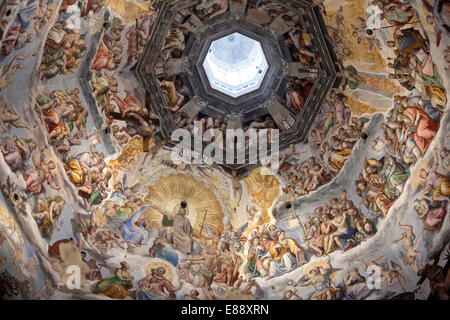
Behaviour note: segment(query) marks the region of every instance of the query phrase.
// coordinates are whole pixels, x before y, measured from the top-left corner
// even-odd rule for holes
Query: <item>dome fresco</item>
[[[0,3],[0,300],[361,300],[416,299],[448,300],[450,239],[450,154],[449,73],[450,49],[448,0],[123,0],[10,0]]]

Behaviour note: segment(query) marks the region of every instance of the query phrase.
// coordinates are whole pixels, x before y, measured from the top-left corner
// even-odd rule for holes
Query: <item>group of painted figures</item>
[[[284,50],[285,58],[287,62],[297,62],[300,69],[295,73],[299,76],[291,76],[288,80],[286,86],[278,98],[294,116],[302,111],[313,87],[314,78],[318,75],[315,63],[317,55],[312,48],[311,35],[303,30],[299,21],[293,21],[289,11],[282,6],[275,4],[270,1],[248,1],[246,8],[247,16],[251,16],[254,23],[265,26],[271,24],[277,19],[282,19],[284,23],[288,23],[292,28],[281,37],[280,43]],[[224,116],[220,117],[211,117],[207,115],[199,114],[193,116],[185,115],[183,108],[193,97],[194,93],[186,77],[179,74],[173,75],[172,69],[167,76],[166,67],[173,61],[183,58],[189,39],[195,36],[193,32],[186,27],[187,21],[173,23],[166,39],[160,55],[160,60],[156,68],[160,87],[167,100],[167,109],[172,113],[180,117],[179,126],[192,131],[195,121],[202,121],[202,130],[215,129],[224,133],[228,126],[228,118]],[[226,13],[229,8],[228,1],[213,1],[202,1],[197,5],[189,9],[189,13],[184,13],[188,20],[194,15],[203,23],[207,23],[210,19]],[[241,124],[243,131],[254,128],[261,129],[273,129],[278,128],[278,124],[274,121],[271,115],[267,114],[256,120]]]
[[[316,291],[307,298],[324,300],[345,299],[365,299],[375,292],[366,286],[365,274],[369,265],[378,265],[382,271],[382,278],[387,287],[405,286],[405,270],[400,263],[412,269],[423,281],[430,280],[432,298],[448,298],[448,267],[425,263],[412,225],[398,221],[399,238],[394,241],[401,245],[400,262],[380,262],[383,256],[359,261],[360,266],[346,271],[343,282],[336,285],[332,276],[340,271],[327,264],[308,267],[311,260],[354,249],[372,237],[404,191],[415,164],[425,156],[438,133],[447,101],[443,82],[431,55],[429,42],[422,30],[406,26],[417,15],[407,1],[373,1],[384,12],[381,17],[396,27],[392,40],[385,44],[396,52],[388,66],[394,71],[387,77],[398,82],[409,94],[392,96],[393,106],[386,114],[380,128],[381,134],[370,147],[375,155],[365,159],[363,169],[351,186],[356,192],[350,200],[350,189],[316,207],[313,213],[299,211],[292,219],[297,220],[302,235],[298,238],[276,224],[261,223],[250,230],[226,222],[224,229],[200,230],[190,221],[188,205],[183,201],[171,213],[146,201],[146,186],[128,182],[125,174],[110,164],[101,146],[102,134],[110,135],[123,148],[135,137],[151,140],[152,161],[165,144],[157,134],[158,122],[145,106],[143,93],[136,89],[131,81],[123,81],[140,57],[156,20],[161,1],[155,1],[151,9],[130,23],[106,10],[104,0],[64,0],[58,8],[55,1],[38,0],[19,8],[15,1],[5,1],[0,7],[0,12],[19,9],[14,21],[4,20],[1,27],[3,56],[16,56],[3,75],[13,76],[31,58],[18,51],[35,44],[33,37],[46,34],[35,70],[40,83],[54,83],[66,76],[85,74],[91,80],[83,86],[40,91],[33,99],[29,112],[21,113],[15,104],[5,99],[0,100],[1,159],[33,205],[32,215],[43,238],[50,242],[49,254],[55,267],[63,263],[63,247],[69,243],[90,271],[83,277],[91,283],[92,293],[118,299],[208,299],[223,298],[238,294],[248,297],[264,281],[290,274],[299,268],[305,268],[303,278],[289,281],[290,289],[284,291],[284,299],[298,300],[300,288],[313,286]],[[282,183],[284,193],[292,199],[308,196],[340,175],[356,147],[369,139],[371,116],[355,114],[345,87],[359,76],[347,72],[347,84],[329,93],[322,112],[316,120],[307,142],[301,145],[311,151],[307,158],[294,146],[281,157],[281,168],[275,175]],[[445,221],[450,193],[450,150],[436,146],[434,159],[420,171],[420,181],[413,209],[427,232],[438,233]],[[282,6],[268,1],[247,1],[247,14],[263,25],[269,25],[282,15],[292,28],[284,37],[284,44],[291,60],[313,70],[316,57],[309,34],[303,31]],[[106,274],[97,260],[118,251],[130,254],[142,248],[149,252],[145,257],[163,262],[150,268],[143,277],[136,280],[128,261],[109,268],[113,274]],[[159,77],[162,92],[167,96],[169,112],[178,113],[192,97],[191,89],[177,76],[166,77]],[[311,90],[314,79],[292,77],[280,98],[293,114],[301,112]],[[181,26],[172,27],[160,59],[167,61],[182,57],[190,33]],[[191,10],[203,23],[229,10],[229,1],[202,0]],[[226,119],[200,114],[186,121],[183,127],[194,131],[193,121],[200,121],[202,131],[212,128],[226,130]],[[88,56],[93,35],[86,36],[87,23],[95,17],[108,17],[95,35],[99,39],[92,56]],[[243,125],[244,129],[276,128],[274,120],[269,115]],[[73,238],[54,241],[53,235],[64,230],[62,215],[68,211],[74,211],[68,220]],[[100,115],[109,130],[88,130],[93,126],[93,115]],[[161,220],[150,222],[147,215],[150,209],[159,212]],[[234,187],[242,192],[242,181],[233,173]],[[3,276],[0,288],[0,299],[4,293],[7,280]],[[0,82],[0,92],[14,82]],[[94,100],[95,109],[88,107],[88,99]],[[68,202],[76,203],[77,208],[68,208]],[[14,200],[16,192],[5,195]]]

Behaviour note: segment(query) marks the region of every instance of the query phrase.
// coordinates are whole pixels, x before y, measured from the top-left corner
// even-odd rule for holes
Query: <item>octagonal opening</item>
[[[269,65],[260,42],[236,32],[221,38],[212,42],[207,54],[203,63],[203,67],[212,88],[229,96],[236,98],[259,89],[266,75]]]

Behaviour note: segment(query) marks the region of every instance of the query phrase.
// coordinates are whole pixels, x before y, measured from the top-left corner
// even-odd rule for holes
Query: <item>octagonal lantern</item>
[[[322,15],[318,7],[308,0],[270,0],[274,4],[271,8],[260,7],[247,1],[230,1],[224,6],[205,7],[200,5],[198,0],[166,0],[161,7],[151,35],[141,58],[135,68],[135,72],[146,92],[146,104],[151,114],[160,119],[160,131],[164,139],[171,145],[177,145],[178,141],[172,141],[172,133],[181,128],[189,128],[196,119],[206,119],[214,125],[222,121],[228,129],[248,128],[259,123],[268,123],[280,130],[279,149],[283,150],[306,140],[330,90],[339,86],[342,79],[339,62],[333,50]],[[228,169],[246,170],[253,166],[246,163],[228,163],[222,165]],[[302,94],[301,105],[296,106],[292,104],[292,94]],[[245,153],[246,159],[250,159],[249,148],[243,147],[236,153]],[[300,50],[310,58],[303,60],[293,54]],[[298,47],[302,45],[300,39],[308,43],[306,50]]]
[[[234,98],[236,98],[259,89],[267,72],[269,65],[260,42],[250,38],[240,33],[235,32],[212,42],[207,54],[203,63],[203,67],[212,88]]]

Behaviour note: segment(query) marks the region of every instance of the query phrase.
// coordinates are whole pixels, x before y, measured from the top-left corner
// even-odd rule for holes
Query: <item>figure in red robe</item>
[[[437,123],[422,109],[415,107],[410,106],[403,109],[403,113],[410,121],[408,128],[411,132],[413,138],[417,146],[423,155],[427,151],[429,146],[435,137],[439,127]]]

